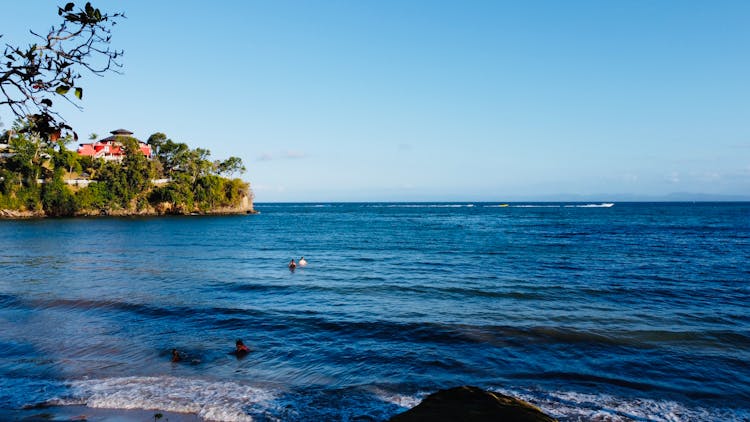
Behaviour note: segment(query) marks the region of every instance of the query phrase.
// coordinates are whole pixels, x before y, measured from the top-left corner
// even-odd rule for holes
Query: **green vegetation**
[[[205,213],[225,207],[235,208],[241,206],[243,198],[252,198],[248,184],[240,179],[226,177],[246,171],[240,158],[232,157],[224,161],[210,161],[210,151],[201,148],[191,149],[186,144],[173,141],[161,133],[154,134],[148,139],[156,154],[150,159],[143,155],[135,138],[121,137],[116,140],[123,145],[126,154],[121,162],[83,157],[65,147],[71,141],[70,137],[52,143],[34,131],[33,122],[18,123],[0,138],[0,153],[4,154],[0,159],[0,209],[30,212],[41,212],[49,216],[155,213],[183,214],[197,212]],[[87,179],[92,182],[84,187],[70,186],[65,180]],[[155,179],[167,179],[166,183],[154,186]]]
[[[7,107],[18,119],[11,131],[0,134],[0,211],[11,210],[39,215],[64,216],[101,214],[176,213],[209,212],[225,207],[235,208],[251,197],[248,184],[239,179],[230,179],[226,177],[245,170],[239,157],[231,157],[225,161],[210,161],[210,151],[200,148],[190,149],[186,144],[172,141],[162,133],[153,134],[148,141],[156,154],[150,159],[141,154],[137,139],[126,137],[117,140],[127,152],[121,162],[83,157],[66,148],[66,144],[78,139],[78,135],[67,125],[53,106],[53,101],[63,98],[78,107],[74,99],[83,100],[83,89],[79,84],[85,72],[102,76],[121,67],[119,61],[123,53],[110,48],[111,30],[125,16],[121,13],[106,13],[88,3],[81,8],[70,2],[56,9],[60,20],[45,33],[30,31],[36,42],[25,47],[5,44],[0,70],[0,106]],[[66,181],[79,179],[92,182],[88,185],[72,186]],[[166,183],[153,187],[153,179],[167,179]]]

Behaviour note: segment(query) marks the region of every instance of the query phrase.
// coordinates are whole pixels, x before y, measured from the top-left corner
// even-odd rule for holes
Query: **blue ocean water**
[[[437,389],[469,384],[520,396],[562,421],[585,420],[725,421],[750,419],[750,203],[619,203],[609,207],[592,204],[442,204],[258,204],[259,215],[220,217],[57,219],[0,222],[0,410],[45,404],[84,404],[91,407],[159,409],[195,413],[208,420],[383,420],[412,406]],[[254,351],[242,360],[229,354],[239,337]],[[310,264],[291,273],[285,264],[304,255]],[[184,354],[181,363],[169,362],[172,347]]]

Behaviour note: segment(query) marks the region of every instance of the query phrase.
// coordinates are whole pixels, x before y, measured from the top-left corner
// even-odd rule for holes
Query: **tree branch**
[[[33,31],[29,32],[40,41],[24,49],[6,44],[4,58],[0,58],[0,105],[7,105],[18,118],[39,119],[36,126],[52,132],[48,133],[41,132],[42,137],[51,134],[59,134],[60,130],[71,129],[52,108],[52,97],[61,96],[78,108],[83,108],[67,95],[72,89],[75,96],[80,100],[82,96],[82,88],[76,84],[82,77],[84,71],[101,76],[109,72],[118,73],[122,65],[118,60],[124,52],[110,49],[111,29],[119,19],[126,17],[122,13],[104,14],[89,3],[76,11],[74,3],[69,3],[58,9],[58,15],[62,17],[62,21],[59,25],[51,27],[45,36]]]

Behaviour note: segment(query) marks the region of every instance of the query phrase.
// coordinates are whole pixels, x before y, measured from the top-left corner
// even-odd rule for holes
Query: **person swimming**
[[[250,349],[245,345],[241,339],[237,339],[236,342],[235,356],[240,357],[247,355],[250,351]]]
[[[179,362],[181,359],[181,357],[177,349],[172,349],[171,358],[171,362]]]
[[[288,265],[289,268],[292,272],[297,266],[297,264],[296,264],[294,259],[292,259]]]
[[[299,261],[298,260],[298,265],[302,267],[306,266],[307,264],[307,262],[304,257],[301,257]]]

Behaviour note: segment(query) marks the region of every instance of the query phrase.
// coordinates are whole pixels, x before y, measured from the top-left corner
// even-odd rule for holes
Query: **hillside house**
[[[121,139],[123,137],[133,138],[138,142],[141,152],[148,158],[152,158],[153,154],[151,146],[133,137],[133,133],[124,129],[119,129],[110,132],[112,136],[86,144],[80,144],[77,150],[78,154],[82,156],[90,156],[94,158],[102,158],[108,161],[122,161],[126,154]]]

